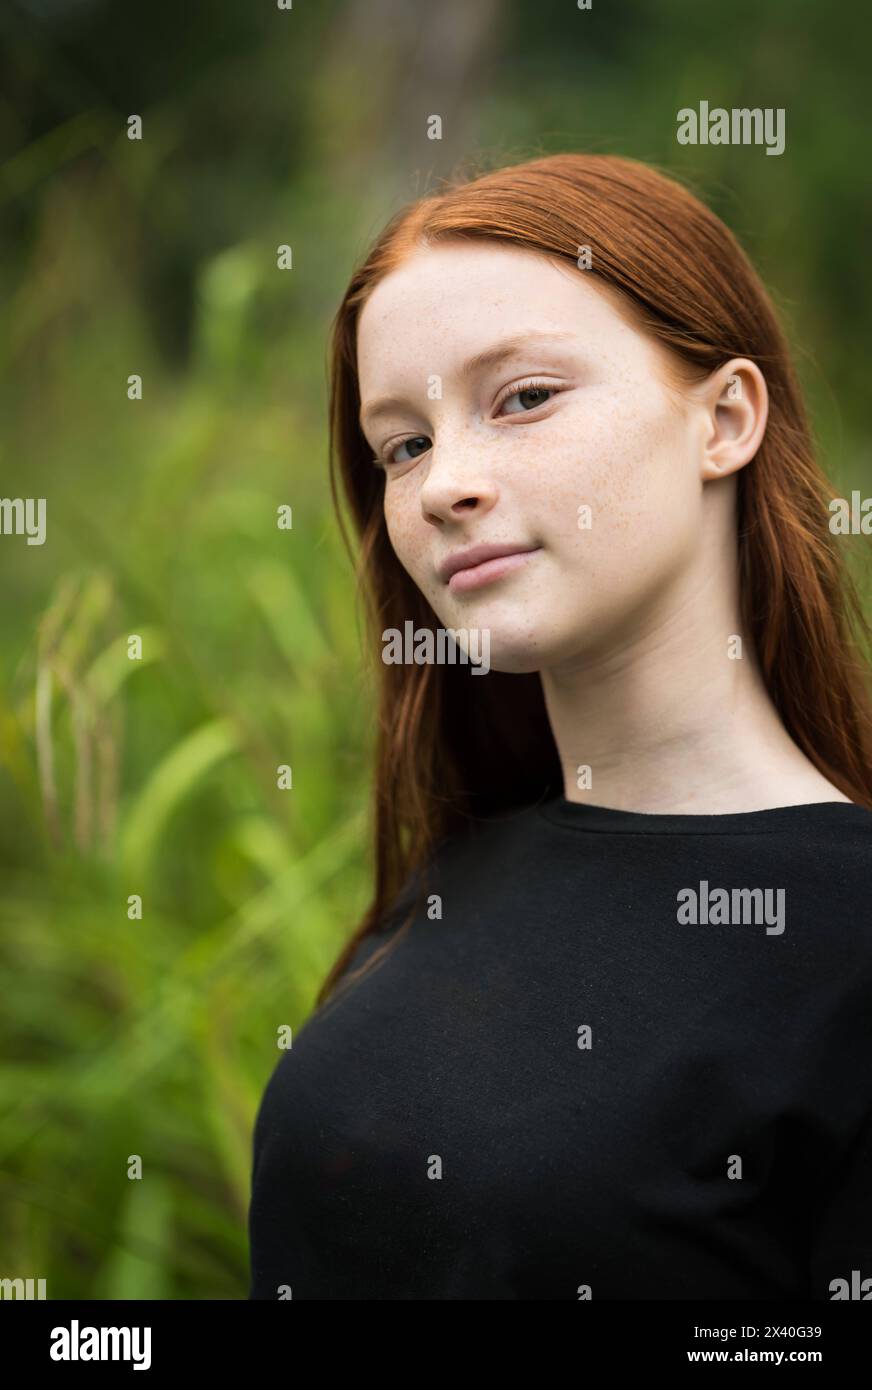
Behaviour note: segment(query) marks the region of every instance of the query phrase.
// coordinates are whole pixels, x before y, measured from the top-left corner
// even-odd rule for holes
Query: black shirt
[[[570,802],[561,797],[473,824],[447,839],[433,858],[426,899],[408,929],[393,914],[385,931],[362,941],[349,970],[396,937],[373,970],[311,1016],[273,1069],[257,1115],[249,1225],[252,1299],[732,1299],[872,1297],[872,811],[836,801],[726,815],[649,815]]]

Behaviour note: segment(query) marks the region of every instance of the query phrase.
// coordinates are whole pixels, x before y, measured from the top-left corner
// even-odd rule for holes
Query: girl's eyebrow
[[[574,340],[576,335],[570,332],[551,332],[536,330],[529,331],[508,337],[474,355],[460,365],[459,375],[466,376],[495,365],[530,345],[537,346],[550,342],[562,342]],[[376,417],[404,407],[409,403],[403,398],[386,396],[377,399],[360,409],[359,423],[362,429]]]

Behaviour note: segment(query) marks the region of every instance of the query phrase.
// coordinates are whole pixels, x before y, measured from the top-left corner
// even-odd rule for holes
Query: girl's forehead
[[[418,353],[423,344],[455,349],[460,356],[483,349],[491,337],[561,331],[583,335],[626,332],[629,322],[610,298],[602,293],[602,286],[570,263],[563,263],[545,253],[487,243],[466,246],[454,244],[424,249],[403,261],[376,284],[359,313],[357,324],[357,343],[360,359]]]

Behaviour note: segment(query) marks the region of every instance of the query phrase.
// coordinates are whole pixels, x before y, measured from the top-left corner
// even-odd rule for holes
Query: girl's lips
[[[531,557],[538,553],[541,547],[529,550],[516,552],[486,560],[476,565],[456,571],[448,581],[448,588],[453,593],[463,592],[481,587],[524,565]]]

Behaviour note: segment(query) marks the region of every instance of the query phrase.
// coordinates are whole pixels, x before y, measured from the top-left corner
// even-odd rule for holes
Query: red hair
[[[564,789],[538,674],[490,673],[474,680],[467,665],[388,665],[377,659],[382,631],[412,618],[416,629],[439,629],[439,620],[392,550],[383,516],[383,478],[360,428],[356,341],[358,314],[374,287],[419,246],[469,237],[506,243],[556,257],[577,268],[581,246],[590,247],[591,267],[582,272],[618,292],[636,323],[670,352],[679,374],[703,377],[736,356],[757,362],[770,392],[767,429],[756,456],[738,475],[738,560],[744,631],[755,649],[768,691],[789,734],[817,768],[852,800],[872,809],[872,723],[866,658],[870,633],[852,580],[829,524],[831,490],[816,462],[809,424],[786,342],[769,297],[735,237],[711,211],[679,183],[644,164],[615,156],[560,154],[485,173],[413,202],[392,218],[351,280],[333,324],[330,393],[331,486],[346,544],[336,477],[337,469],[359,543],[358,573],[365,598],[378,691],[378,728],[373,810],[375,884],[370,906],[321,988],[317,1002],[324,1002],[363,937],[378,927],[437,843],[469,817],[519,806]]]

